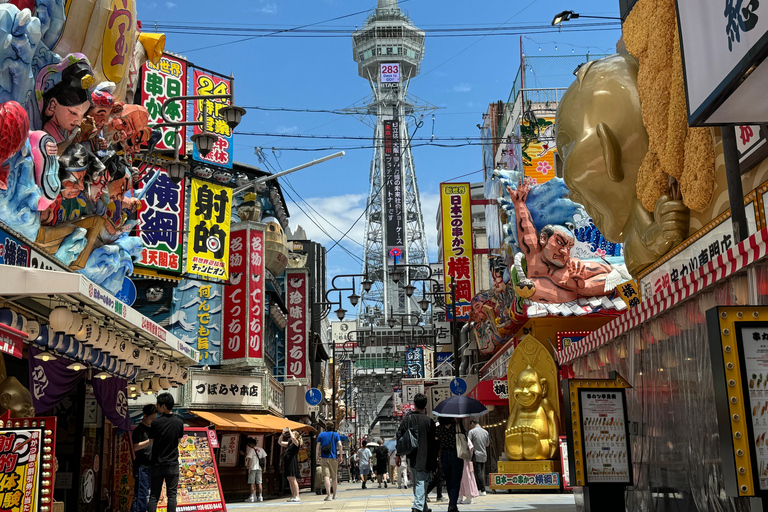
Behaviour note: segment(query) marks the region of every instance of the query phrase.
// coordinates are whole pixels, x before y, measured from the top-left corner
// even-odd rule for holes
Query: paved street
[[[395,487],[378,489],[376,483],[367,490],[360,489],[360,484],[341,484],[337,499],[329,502],[324,502],[324,495],[317,496],[314,492],[305,491],[300,494],[301,503],[288,503],[285,498],[270,500],[259,503],[227,503],[227,508],[241,512],[247,511],[268,512],[275,510],[282,512],[299,511],[305,512],[328,511],[359,512],[410,512],[412,503],[412,489],[399,490]],[[572,494],[515,494],[501,493],[495,494],[491,492],[487,496],[477,498],[472,505],[459,505],[460,512],[504,511],[575,512],[574,500]],[[436,512],[446,512],[448,501],[434,502],[434,492],[430,497],[433,501],[428,505]]]

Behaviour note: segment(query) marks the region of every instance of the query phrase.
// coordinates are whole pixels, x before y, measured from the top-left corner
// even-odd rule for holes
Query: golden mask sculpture
[[[574,201],[583,205],[605,237],[613,242],[624,243],[625,259],[628,269],[633,275],[657,260],[685,238],[688,230],[689,210],[682,201],[665,194],[656,199],[653,212],[646,211],[636,193],[638,173],[648,150],[648,136],[643,122],[638,86],[638,60],[627,54],[619,54],[601,60],[587,62],[577,71],[577,79],[568,89],[559,106],[557,116],[557,147],[564,164],[564,178]]]
[[[509,460],[516,461],[552,460],[558,448],[559,438],[559,401],[557,383],[557,369],[552,355],[537,339],[529,335],[515,349],[508,364],[507,376],[509,390],[510,412],[505,433],[505,452]]]

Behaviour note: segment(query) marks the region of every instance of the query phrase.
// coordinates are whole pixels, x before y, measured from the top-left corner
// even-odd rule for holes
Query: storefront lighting
[[[73,318],[73,313],[65,306],[58,306],[52,310],[49,316],[49,323],[54,332],[61,333],[66,333],[72,324]]]
[[[101,380],[107,380],[105,379],[112,377],[110,376],[112,375],[107,372],[102,371],[95,375],[95,378],[97,378]]]
[[[37,359],[41,360],[45,362],[52,361],[57,359],[52,353],[45,351],[43,351],[34,356],[35,359]]]
[[[83,363],[76,362],[67,366],[67,370],[68,369],[75,371],[80,371],[85,369],[85,365],[81,364]]]

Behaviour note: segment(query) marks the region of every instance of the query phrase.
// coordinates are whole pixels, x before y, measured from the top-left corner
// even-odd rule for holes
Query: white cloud
[[[168,1],[166,4],[165,4],[168,9],[172,9],[176,7],[177,5],[176,3]]]
[[[427,248],[429,256],[429,262],[437,262],[437,238],[436,217],[439,206],[439,195],[430,193],[420,193],[421,200],[422,212],[424,220],[427,242]]]
[[[265,14],[275,14],[277,11],[277,7],[275,2],[271,2],[264,0],[259,0],[260,6],[256,8],[256,11]]]
[[[281,125],[276,128],[276,132],[280,134],[292,134],[297,132],[298,131],[298,127],[294,125],[290,126]]]
[[[342,238],[342,233],[347,231],[363,212],[367,198],[366,194],[345,194],[347,195],[313,198],[306,198],[306,202],[316,211],[309,208],[304,204],[298,205],[289,201],[288,208],[291,214],[290,223],[292,229],[299,225],[303,227],[309,239],[324,245],[328,248],[335,242],[330,239],[338,240]],[[362,241],[365,233],[365,215],[357,223],[344,240],[345,246],[362,257],[363,248],[348,239]],[[308,213],[328,234],[324,233],[304,212]],[[338,230],[332,227],[314,211],[332,223]]]
[[[472,89],[472,85],[466,82],[462,82],[453,86],[453,91],[457,93],[465,93],[470,92]]]

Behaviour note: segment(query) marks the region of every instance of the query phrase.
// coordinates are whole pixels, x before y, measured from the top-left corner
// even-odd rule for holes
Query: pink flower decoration
[[[605,250],[600,248],[601,249],[597,249],[595,252],[598,256],[603,257],[606,255],[606,251]]]
[[[537,165],[537,172],[538,172],[544,175],[548,174],[549,171],[552,170],[552,167],[548,162],[544,161],[539,161]]]

